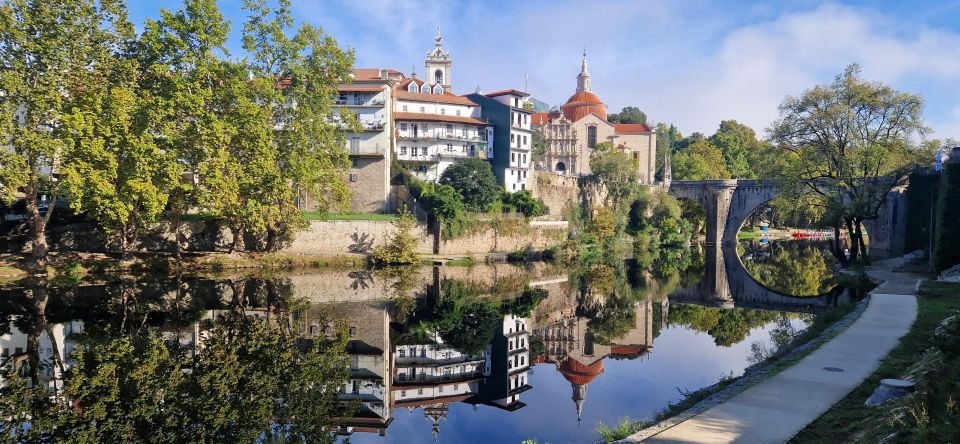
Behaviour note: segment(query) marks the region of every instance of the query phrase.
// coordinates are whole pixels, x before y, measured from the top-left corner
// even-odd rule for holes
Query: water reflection
[[[761,353],[750,347],[771,351],[804,326],[807,315],[759,309],[765,301],[750,299],[741,307],[736,281],[731,285],[723,252],[696,250],[690,255],[656,263],[594,264],[574,270],[548,264],[418,268],[378,271],[332,271],[264,277],[142,278],[71,287],[39,282],[25,288],[2,291],[0,348],[5,359],[4,390],[3,416],[28,428],[18,429],[24,438],[56,438],[66,431],[95,440],[254,441],[281,437],[327,441],[349,434],[351,441],[460,442],[519,441],[530,437],[552,442],[591,441],[596,423],[624,416],[647,417],[680,397],[677,387],[693,390],[740,371]],[[797,312],[810,311],[812,304],[786,304],[775,298],[765,302]]]

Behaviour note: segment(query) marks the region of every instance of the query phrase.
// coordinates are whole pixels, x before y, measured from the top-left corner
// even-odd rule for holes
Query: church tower
[[[451,77],[452,59],[449,51],[443,50],[443,38],[438,26],[435,38],[435,49],[428,53],[425,63],[426,73],[426,78],[424,79],[428,84],[435,85],[439,84],[445,92],[452,92],[451,88],[452,86]]]
[[[577,92],[592,92],[592,81],[591,76],[588,71],[588,69],[585,50],[584,50],[581,67],[581,71],[577,77]]]

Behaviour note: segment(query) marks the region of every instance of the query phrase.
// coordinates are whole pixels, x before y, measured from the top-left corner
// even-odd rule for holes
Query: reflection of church
[[[607,105],[596,95],[592,92],[592,77],[589,73],[585,53],[577,79],[577,88],[574,94],[561,106],[559,111],[533,113],[532,120],[534,127],[538,128],[547,144],[546,152],[543,159],[535,164],[536,169],[577,176],[590,174],[589,158],[597,144],[604,142],[611,142],[614,148],[627,154],[636,166],[638,176],[642,183],[653,183],[656,154],[656,134],[646,124],[620,124],[610,123],[607,119]]]
[[[607,344],[598,343],[594,334],[588,326],[589,319],[574,315],[555,320],[533,328],[533,333],[544,345],[545,353],[537,358],[537,363],[553,363],[558,371],[572,384],[572,399],[575,403],[578,421],[582,413],[588,385],[604,372],[603,362],[606,357],[632,357],[647,355],[653,347],[653,302],[649,301],[636,302],[633,308],[635,317],[634,325],[625,333]],[[576,304],[575,297],[569,296],[567,301],[556,301]],[[542,305],[534,312],[534,316],[538,315],[542,308],[550,309]]]

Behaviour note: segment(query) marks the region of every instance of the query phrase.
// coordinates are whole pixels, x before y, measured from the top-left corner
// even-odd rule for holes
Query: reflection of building
[[[634,324],[626,332],[606,343],[598,342],[595,334],[589,326],[589,318],[573,315],[574,310],[569,309],[577,304],[575,295],[559,295],[552,301],[546,301],[533,311],[535,318],[544,319],[548,322],[533,328],[533,335],[544,344],[544,354],[537,357],[538,362],[549,362],[555,364],[557,370],[571,383],[573,399],[579,421],[587,395],[586,390],[588,385],[603,373],[603,359],[609,356],[622,357],[640,356],[648,353],[653,343],[653,302],[649,301],[636,302],[633,306]],[[557,310],[552,312],[540,313],[541,308]],[[553,315],[557,313],[562,315],[559,319]]]
[[[533,124],[538,127],[547,143],[546,154],[543,161],[537,165],[538,169],[559,173],[575,175],[585,175],[590,174],[589,158],[597,144],[604,142],[611,142],[614,148],[627,154],[635,164],[641,183],[653,183],[656,155],[656,134],[644,124],[615,124],[607,121],[607,105],[596,95],[592,91],[592,77],[589,73],[585,54],[577,78],[577,90],[557,112],[534,113]]]
[[[346,351],[350,357],[349,379],[346,384],[340,398],[346,402],[359,401],[359,409],[354,417],[346,419],[337,433],[350,434],[357,432],[377,433],[384,436],[387,427],[392,420],[390,407],[391,401],[390,352],[389,326],[390,318],[385,305],[374,302],[349,302],[320,306],[311,306],[300,318],[300,336],[307,340],[331,334],[331,324],[322,322],[333,320],[346,322],[348,330],[349,338]]]
[[[37,370],[38,385],[46,387],[51,394],[55,395],[61,392],[63,388],[63,371],[70,368],[73,363],[70,357],[76,345],[71,335],[83,332],[83,321],[70,321],[63,323],[53,324],[38,334],[36,355],[38,366]],[[31,371],[30,364],[30,335],[12,326],[11,332],[0,336],[0,361],[6,369],[28,380]],[[1,381],[2,385],[6,385],[5,381]]]
[[[520,393],[530,389],[528,371],[530,367],[529,352],[529,333],[525,319],[511,315],[507,315],[482,356],[473,356],[459,352],[443,342],[437,334],[422,343],[398,345],[394,348],[393,393],[394,407],[421,408],[426,418],[431,421],[435,437],[439,434],[440,422],[445,419],[449,404],[457,402],[463,402],[475,405],[482,404],[510,411],[514,411],[525,406],[520,400]]]

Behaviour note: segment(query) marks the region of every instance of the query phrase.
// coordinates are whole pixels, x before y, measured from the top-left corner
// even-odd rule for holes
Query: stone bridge
[[[700,203],[706,212],[706,245],[734,245],[737,240],[737,234],[743,223],[754,210],[778,196],[780,192],[776,182],[772,180],[759,180],[727,179],[726,180],[672,181],[668,186],[668,193],[679,199],[689,199]],[[881,209],[880,218],[863,222],[868,235],[870,250],[882,256],[901,254],[905,235],[905,188],[899,188],[890,193]]]
[[[747,308],[799,312],[815,312],[850,301],[850,295],[844,290],[838,288],[821,295],[800,297],[783,294],[768,288],[753,278],[745,268],[734,247],[707,246],[706,250],[704,277],[696,284],[676,290],[668,296],[672,303],[684,303],[726,308]]]

